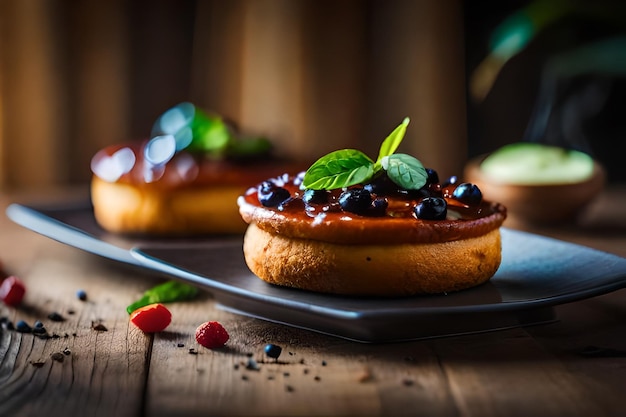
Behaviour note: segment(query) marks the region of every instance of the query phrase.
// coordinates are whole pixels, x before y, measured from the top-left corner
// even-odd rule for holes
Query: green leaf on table
[[[374,161],[362,152],[354,149],[344,149],[329,153],[316,161],[306,172],[303,181],[303,187],[310,189],[320,190],[322,189],[329,190],[347,187],[364,182],[371,178],[374,173]]]
[[[384,157],[381,162],[383,169],[385,169],[389,178],[397,185],[406,190],[417,190],[421,188],[426,184],[428,176],[426,170],[421,162],[412,156],[405,154],[395,154]]]
[[[141,307],[156,303],[163,303],[187,300],[193,298],[197,295],[198,291],[197,287],[177,281],[173,280],[171,281],[167,281],[148,290],[143,294],[141,298],[130,305],[126,309],[129,314]]]

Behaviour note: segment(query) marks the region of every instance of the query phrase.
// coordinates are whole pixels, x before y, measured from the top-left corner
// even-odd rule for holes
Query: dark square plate
[[[582,246],[519,231],[502,228],[502,263],[496,275],[487,283],[472,289],[450,294],[396,298],[372,298],[333,296],[274,286],[263,282],[250,272],[242,258],[242,238],[238,236],[191,239],[131,239],[105,233],[96,223],[90,205],[49,208],[12,204],[6,213],[14,222],[53,239],[98,255],[158,271],[209,290],[223,308],[242,314],[362,342],[387,342],[489,331],[548,322],[555,320],[554,306],[614,291],[626,286],[626,259]]]

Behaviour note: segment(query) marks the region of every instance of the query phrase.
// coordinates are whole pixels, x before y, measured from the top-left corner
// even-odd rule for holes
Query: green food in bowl
[[[514,143],[500,148],[485,158],[480,166],[481,171],[492,180],[503,183],[532,185],[547,184],[558,184],[579,183],[587,180],[592,177],[594,166],[594,160],[588,155],[582,152],[536,143]]]

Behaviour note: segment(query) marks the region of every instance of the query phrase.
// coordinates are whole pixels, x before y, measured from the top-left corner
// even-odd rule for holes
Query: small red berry
[[[210,321],[202,324],[196,329],[195,336],[197,342],[203,346],[210,349],[222,347],[229,339],[229,335],[222,325],[216,321]]]
[[[23,298],[26,291],[25,285],[21,280],[14,276],[10,276],[5,278],[0,285],[0,298],[6,305],[11,306],[16,306],[20,304]]]
[[[155,303],[140,308],[131,313],[130,317],[130,321],[141,330],[146,333],[162,332],[171,322],[171,313],[163,304]]]

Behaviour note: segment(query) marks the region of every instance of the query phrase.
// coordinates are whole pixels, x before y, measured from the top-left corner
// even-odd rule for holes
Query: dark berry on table
[[[24,333],[28,333],[32,332],[32,329],[30,325],[23,320],[21,320],[16,323],[16,327],[15,327],[18,332]]]
[[[439,183],[439,179],[438,174],[435,170],[428,168],[426,168],[427,176],[427,184],[435,184]]]
[[[87,299],[87,293],[83,290],[78,290],[76,293],[77,298],[82,301],[86,301]]]
[[[266,181],[259,187],[258,192],[258,197],[259,201],[263,206],[268,207],[276,207],[291,197],[291,196],[288,190]]]
[[[274,359],[278,359],[282,352],[282,348],[280,346],[272,344],[267,344],[264,349],[267,356]]]
[[[43,328],[44,326],[44,325],[41,321],[37,320],[34,324],[34,328]]]
[[[460,183],[452,193],[452,198],[453,198],[465,204],[470,205],[476,205],[480,203],[482,199],[482,194],[479,188],[475,184],[467,183]]]
[[[372,201],[371,193],[367,190],[363,188],[354,188],[343,192],[339,198],[339,203],[342,209],[346,211],[358,214],[362,214],[366,212],[371,205]]]
[[[308,189],[303,192],[302,199],[306,204],[324,204],[328,202],[330,194],[330,192],[326,190],[318,190]]]
[[[422,200],[415,206],[414,211],[415,214],[418,219],[429,220],[442,220],[446,218],[447,210],[447,205],[446,201],[442,198],[436,197],[429,197]]]

